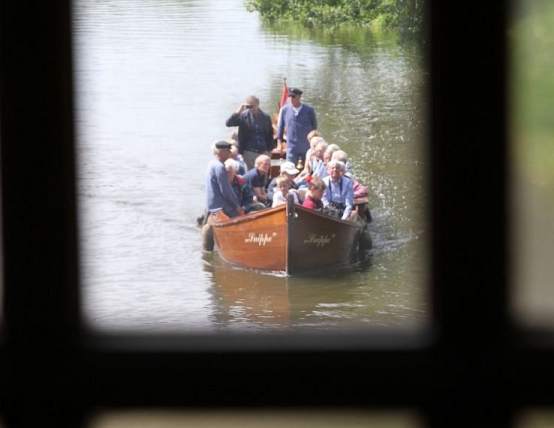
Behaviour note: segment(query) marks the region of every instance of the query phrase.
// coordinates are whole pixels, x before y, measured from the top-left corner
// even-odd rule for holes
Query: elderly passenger
[[[344,162],[333,160],[328,163],[328,171],[329,175],[323,179],[327,187],[326,188],[322,198],[323,206],[327,207],[329,206],[337,210],[341,219],[345,220],[349,219],[353,209],[353,181],[344,176],[345,170]]]
[[[307,138],[308,142],[310,142],[312,138],[317,137],[321,137],[321,136],[320,132],[316,129],[313,130],[307,134]]]
[[[234,217],[243,214],[243,210],[236,195],[230,185],[224,163],[230,156],[230,150],[231,144],[225,141],[218,141],[213,146],[214,160],[210,161],[208,169],[206,185],[207,195],[207,205],[209,216],[221,212],[230,217]]]
[[[314,149],[313,154],[313,158],[310,163],[310,170],[312,176],[316,176],[322,178],[326,177],[328,174],[326,165],[324,161],[324,154],[328,148],[328,144],[323,141],[317,143]]]
[[[310,138],[309,137],[310,147],[306,154],[306,162],[304,168],[300,174],[303,177],[307,175],[311,174],[310,165],[311,161],[314,157],[314,150],[316,145],[321,142],[325,142],[325,141],[321,136],[317,135],[314,136]]]
[[[239,166],[238,174],[242,176],[243,175],[245,174],[247,170],[247,166],[242,156],[239,152],[238,147],[237,145],[232,143],[231,148],[231,158],[234,160],[238,162]]]
[[[243,177],[253,190],[256,200],[267,206],[270,206],[272,201],[268,198],[266,189],[269,181],[269,174],[271,163],[270,157],[266,155],[259,155],[255,161],[255,167],[246,173]]]
[[[301,188],[305,188],[308,184],[307,179],[309,177],[318,177],[323,178],[328,175],[327,168],[326,164],[323,159],[324,154],[328,146],[325,141],[319,141],[315,146],[312,153],[311,160],[306,164],[306,168],[302,172],[295,180],[296,184]]]
[[[272,150],[274,141],[271,117],[264,112],[259,107],[259,99],[252,95],[246,98],[245,103],[241,104],[237,110],[230,116],[226,122],[227,127],[238,126],[238,147],[239,151],[243,156],[249,170],[253,168],[255,160],[260,154],[267,154]]]
[[[332,155],[331,160],[337,160],[343,162],[345,165],[345,176],[352,178],[353,176],[352,166],[348,159],[348,156],[346,152],[342,150],[336,150]]]
[[[333,153],[341,149],[340,148],[337,144],[330,144],[326,150],[324,154],[324,161],[327,165],[332,159],[332,157]]]
[[[236,160],[229,158],[224,163],[229,182],[238,199],[241,206],[246,213],[256,210],[265,208],[264,205],[254,201],[252,190],[244,178],[239,175],[240,165]]]

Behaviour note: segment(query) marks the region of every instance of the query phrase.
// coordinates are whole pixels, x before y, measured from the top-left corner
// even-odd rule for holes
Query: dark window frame
[[[99,336],[83,333],[79,310],[76,175],[73,116],[70,0],[56,2],[7,0],[2,3],[2,216],[4,264],[3,337],[0,346],[0,412],[8,426],[78,426],[97,408],[173,407],[177,408],[277,406],[330,406],[381,409],[414,408],[431,427],[512,426],[518,411],[528,406],[553,405],[552,333],[515,327],[509,312],[509,233],[507,139],[507,1],[472,3],[429,0],[430,139],[430,223],[432,230],[431,327],[421,332],[355,332],[338,336],[294,336],[287,340],[266,336],[231,338],[172,336]]]

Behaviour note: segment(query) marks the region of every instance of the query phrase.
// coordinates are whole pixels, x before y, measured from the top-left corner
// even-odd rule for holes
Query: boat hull
[[[357,253],[357,243],[362,227],[357,223],[338,220],[299,206],[295,206],[289,215],[288,228],[288,261],[287,272],[292,274],[351,264]]]
[[[358,242],[363,225],[359,223],[339,220],[296,205],[290,204],[223,221],[219,221],[212,224],[217,249],[223,259],[230,263],[247,268],[271,271],[279,271],[291,274],[314,271],[351,263],[357,252]]]
[[[274,271],[287,271],[287,259],[287,233],[286,206],[255,212],[244,216],[213,224],[214,239],[221,257],[228,262],[240,266],[255,269]]]

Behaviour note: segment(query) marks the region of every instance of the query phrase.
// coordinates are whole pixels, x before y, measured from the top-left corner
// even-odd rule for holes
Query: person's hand
[[[239,216],[245,215],[245,211],[242,207],[238,209],[238,212]]]
[[[236,111],[237,114],[241,114],[245,109],[246,111],[247,105],[247,104],[242,103]]]

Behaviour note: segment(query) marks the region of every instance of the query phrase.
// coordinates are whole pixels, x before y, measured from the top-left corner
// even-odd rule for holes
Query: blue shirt
[[[328,206],[332,203],[339,204],[344,204],[345,208],[342,216],[342,220],[346,220],[351,214],[353,207],[353,181],[344,176],[337,182],[333,182],[330,176],[326,176],[323,180],[327,186],[323,194],[322,200],[324,208]]]
[[[310,106],[306,104],[302,104],[297,116],[294,111],[292,104],[289,103],[284,105],[280,111],[277,134],[277,139],[282,139],[286,128],[287,151],[293,153],[305,155],[309,147],[309,143],[307,140],[308,133],[317,128],[317,124],[315,110]]]
[[[312,159],[310,162],[310,166],[312,171],[312,175],[315,176],[322,178],[328,176],[327,166],[325,164],[321,159]]]
[[[233,217],[238,215],[239,202],[228,180],[227,173],[223,163],[218,160],[212,160],[209,164],[206,184],[207,198],[207,202],[208,212],[213,213],[222,210],[229,216]]]
[[[237,158],[235,160],[239,163],[239,167],[238,174],[239,175],[241,176],[245,174],[247,170],[247,167],[245,162],[244,159],[241,154],[238,154]]]
[[[231,186],[236,195],[239,200],[241,207],[248,208],[253,202],[253,194],[252,190],[245,180],[236,176],[231,184]]]
[[[266,188],[268,181],[268,176],[263,174],[259,172],[257,168],[253,168],[246,173],[243,177],[251,188],[258,187]]]

